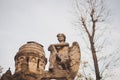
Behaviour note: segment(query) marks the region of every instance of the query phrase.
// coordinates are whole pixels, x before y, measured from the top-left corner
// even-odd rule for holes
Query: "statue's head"
[[[58,33],[60,34],[57,34],[58,41],[61,42],[65,42],[66,38],[66,36],[62,33]]]

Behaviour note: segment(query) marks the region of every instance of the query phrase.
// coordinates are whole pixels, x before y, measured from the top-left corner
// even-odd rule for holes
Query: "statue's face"
[[[58,41],[61,42],[65,42],[65,39],[63,35],[59,35],[58,37]]]

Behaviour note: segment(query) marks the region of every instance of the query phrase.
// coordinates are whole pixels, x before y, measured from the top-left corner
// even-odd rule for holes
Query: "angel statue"
[[[80,51],[79,44],[77,42],[73,42],[71,47],[70,48],[69,43],[65,42],[66,41],[66,37],[63,33],[59,33],[58,35],[57,33],[57,36],[59,43],[55,44],[51,44],[48,49],[50,52],[50,57],[49,61],[50,63],[49,67],[49,71],[64,70],[68,71],[69,72],[74,74],[72,76],[76,75],[79,68],[80,62]]]

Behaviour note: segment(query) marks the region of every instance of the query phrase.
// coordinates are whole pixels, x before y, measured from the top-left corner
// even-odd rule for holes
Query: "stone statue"
[[[51,71],[64,70],[68,71],[68,72],[73,74],[70,74],[74,76],[76,75],[79,68],[80,62],[80,51],[79,44],[77,42],[73,42],[72,47],[69,46],[69,43],[64,42],[66,41],[66,36],[62,33],[58,34],[57,36],[59,43],[57,44],[51,44],[48,49],[50,52],[50,61],[49,59],[50,63],[49,70]]]
[[[59,69],[63,69],[64,70],[68,69],[68,65],[67,64],[69,60],[69,55],[68,54],[69,48],[69,44],[65,42],[66,36],[63,34],[58,34],[57,36],[59,43],[57,44],[51,44],[48,49],[51,53],[50,56],[50,64],[49,69],[50,71],[57,68]],[[59,66],[60,65],[62,66]]]

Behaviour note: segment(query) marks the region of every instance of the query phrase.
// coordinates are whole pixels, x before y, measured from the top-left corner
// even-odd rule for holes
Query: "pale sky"
[[[71,43],[70,44],[74,41],[78,41],[81,47],[81,49],[84,49],[84,44],[79,40],[81,40],[77,33],[74,29],[72,23],[72,17],[75,15],[70,11],[74,10],[72,8],[72,0],[0,0],[0,45],[1,43],[0,50],[0,67],[1,65],[4,69],[3,72],[4,72],[10,67],[14,74],[14,57],[18,50],[20,46],[21,46],[27,42],[28,41],[35,41],[43,45],[44,47],[45,52],[47,59],[49,55],[49,53],[47,50],[48,46],[52,43],[57,43],[57,39],[56,37],[57,33],[61,33],[61,32],[65,34],[67,38],[67,42]],[[108,36],[112,38],[110,39],[111,47],[109,48],[113,48],[120,47],[120,26],[119,28],[120,24],[120,0],[108,0],[108,7],[111,8],[111,15],[110,20],[108,24],[108,27],[109,25],[111,29],[110,33],[111,32]]]

